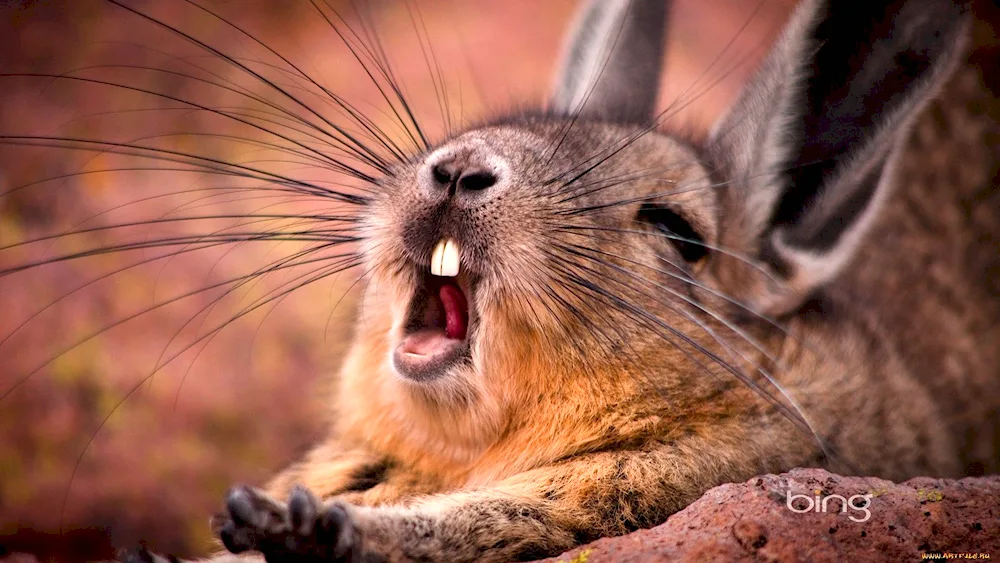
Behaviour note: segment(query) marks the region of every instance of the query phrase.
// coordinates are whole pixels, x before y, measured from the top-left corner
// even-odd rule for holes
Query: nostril
[[[432,173],[436,182],[441,185],[445,186],[449,185],[452,181],[452,177],[451,173],[447,169],[440,165],[437,165],[432,168]]]
[[[492,186],[496,183],[497,179],[493,174],[486,172],[476,172],[463,175],[459,180],[459,187],[464,190],[475,191],[483,190]]]
[[[449,197],[455,197],[460,192],[478,192],[494,186],[499,180],[498,174],[491,168],[483,166],[470,155],[450,156],[452,157],[440,159],[435,162],[429,163],[429,176],[426,180],[435,191],[445,188]]]

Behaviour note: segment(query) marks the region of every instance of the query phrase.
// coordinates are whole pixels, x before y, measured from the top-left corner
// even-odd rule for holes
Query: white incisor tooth
[[[453,277],[457,276],[460,270],[460,248],[458,242],[451,238],[446,238],[438,242],[433,251],[430,265],[432,274],[436,276],[447,277]]]

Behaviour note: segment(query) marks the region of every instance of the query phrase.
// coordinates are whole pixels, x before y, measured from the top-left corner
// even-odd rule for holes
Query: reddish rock
[[[1000,476],[957,480],[918,478],[899,484],[875,478],[843,477],[818,469],[797,469],[784,474],[761,476],[741,484],[728,484],[709,490],[703,497],[656,528],[616,538],[605,538],[546,561],[550,563],[585,560],[589,563],[609,562],[724,561],[835,562],[846,561],[920,561],[924,553],[965,554],[979,554],[978,559],[1000,558]],[[820,499],[818,513],[815,509],[817,494]],[[792,509],[788,505],[789,491],[792,496]],[[848,500],[845,512],[841,499]]]

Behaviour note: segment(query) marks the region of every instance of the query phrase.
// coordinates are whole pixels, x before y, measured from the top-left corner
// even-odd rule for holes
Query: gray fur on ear
[[[661,72],[666,14],[666,0],[590,0],[580,14],[564,48],[563,62],[550,103],[550,110],[563,114],[578,114],[587,118],[612,121],[644,122],[653,117]]]
[[[948,77],[964,48],[969,19],[966,2],[945,0],[806,0],[796,11],[778,43],[728,115],[719,122],[711,134],[707,154],[723,172],[729,185],[723,192],[722,229],[727,233],[719,243],[757,257],[772,275],[767,283],[753,284],[741,278],[746,299],[762,312],[778,315],[795,308],[816,289],[834,278],[855,253],[892,186],[894,164],[915,118]],[[733,280],[742,276],[726,273]]]

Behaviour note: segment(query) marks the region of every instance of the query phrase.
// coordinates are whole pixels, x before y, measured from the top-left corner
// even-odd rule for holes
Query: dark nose
[[[467,158],[455,158],[435,164],[432,169],[433,178],[436,186],[449,191],[449,195],[453,196],[458,192],[476,192],[485,190],[496,184],[498,178],[490,169],[472,162]]]

